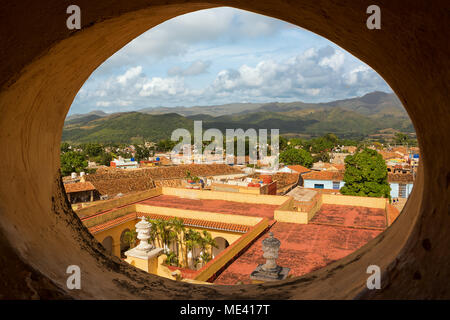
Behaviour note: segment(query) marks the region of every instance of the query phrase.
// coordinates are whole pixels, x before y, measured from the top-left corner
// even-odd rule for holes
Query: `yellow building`
[[[176,218],[181,219],[185,227],[201,233],[206,230],[217,245],[217,248],[211,248],[212,260],[191,275],[185,269],[182,274],[197,280],[206,281],[235,256],[269,226],[269,218],[237,214],[244,207],[258,208],[267,205],[258,203],[272,202],[271,216],[273,217],[273,210],[288,199],[284,197],[253,195],[249,198],[245,195],[216,192],[162,187],[153,189],[136,195],[101,202],[97,205],[81,209],[77,211],[83,222],[94,236],[105,248],[107,252],[125,259],[125,253],[131,248],[126,239],[126,233],[133,230],[140,217],[144,217],[152,221],[163,220],[167,221]],[[166,267],[161,265],[165,259],[158,256],[151,262],[144,263],[135,259],[126,259],[132,264],[149,272],[164,276],[173,277]],[[167,248],[174,252],[178,252],[184,246],[173,242]],[[208,207],[198,208],[191,201],[203,201]],[[184,265],[189,264],[185,261],[184,254],[179,254],[180,262]],[[201,248],[193,248],[192,254],[197,257]],[[228,206],[226,210],[220,205],[216,205],[217,201]],[[150,243],[155,246],[161,245],[156,240]],[[155,263],[157,257],[159,262]]]
[[[82,221],[98,241],[105,247],[106,251],[123,259],[141,269],[165,277],[186,281],[211,281],[245,249],[277,221],[281,223],[307,224],[323,206],[330,204],[376,208],[387,210],[389,204],[385,199],[322,194],[318,194],[307,201],[301,202],[290,196],[283,196],[187,189],[183,188],[159,187],[150,190],[116,199],[102,201],[97,204],[77,211]],[[142,216],[150,221],[167,221],[176,218],[181,219],[184,227],[201,233],[206,230],[217,244],[217,248],[209,248],[213,258],[208,262],[200,263],[199,267],[192,266],[190,258],[186,262],[186,243],[171,242],[166,248],[160,241],[150,239],[150,244],[155,248],[161,248],[158,252],[143,260],[142,255],[132,256],[129,251],[130,245],[125,239],[127,232],[134,230],[137,223]],[[177,257],[184,268],[166,265],[167,256],[162,251],[177,253]],[[200,256],[200,248],[195,248],[190,251],[192,256],[196,257]],[[182,233],[178,239],[184,238]]]

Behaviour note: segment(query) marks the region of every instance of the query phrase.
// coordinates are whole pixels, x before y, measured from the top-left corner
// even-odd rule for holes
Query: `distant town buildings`
[[[134,160],[134,158],[129,159],[125,159],[121,157],[118,158],[120,159],[114,159],[114,160],[110,162],[110,166],[115,168],[124,169],[135,169],[139,168],[139,166],[138,162]]]
[[[324,170],[322,171],[315,171],[307,173],[302,176],[304,183],[305,188],[325,189],[332,190],[340,190],[345,184],[343,180],[344,179],[344,175],[343,171],[332,171]]]
[[[231,284],[267,281],[302,275],[343,257],[362,246],[382,232],[397,218],[401,209],[397,204],[398,199],[406,200],[411,193],[419,160],[419,151],[412,148],[396,147],[379,151],[386,163],[392,205],[387,199],[340,195],[339,190],[344,186],[345,156],[356,152],[356,147],[343,147],[333,151],[330,162],[316,161],[310,169],[300,165],[273,167],[274,157],[265,157],[253,165],[248,165],[249,159],[245,157],[242,165],[234,155],[230,164],[220,163],[224,157],[192,157],[187,164],[181,154],[159,153],[138,162],[133,158],[111,160],[110,167],[100,166],[92,174],[64,178],[64,186],[68,199],[85,225],[108,252],[147,272],[179,281],[198,283]],[[216,244],[208,249],[206,245],[187,243],[181,237],[160,243],[149,225],[153,223],[171,223],[175,219],[181,219],[184,227],[199,233],[208,232]],[[134,248],[128,239],[135,229],[137,233]],[[265,237],[264,243],[255,240],[267,234],[269,229],[276,237]],[[186,255],[178,254],[190,246]],[[281,267],[274,261],[279,257]],[[175,254],[180,261],[172,260]],[[129,148],[131,153],[137,148]]]
[[[82,202],[91,202],[100,198],[97,191],[93,184],[89,182],[75,182],[73,183],[68,183],[64,185],[65,191],[67,195],[68,199],[71,204]]]

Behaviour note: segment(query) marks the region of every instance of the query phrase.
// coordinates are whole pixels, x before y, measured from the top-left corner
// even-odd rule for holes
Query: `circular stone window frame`
[[[251,1],[155,1],[137,0],[132,3],[80,0],[76,3],[81,8],[82,30],[75,31],[66,29],[66,4],[60,1],[41,0],[25,5],[12,0],[4,0],[0,6],[2,50],[0,54],[0,149],[2,153],[0,174],[0,298],[151,299],[305,299],[450,298],[450,233],[445,232],[450,226],[449,194],[450,190],[450,153],[444,147],[450,145],[449,86],[450,59],[448,19],[449,2],[436,0],[432,6],[422,1],[400,0],[396,1],[382,0],[377,2],[381,9],[381,30],[368,30],[366,24],[368,3],[345,0],[335,3],[313,0],[291,1],[281,0]],[[300,277],[273,283],[227,286],[196,285],[174,281],[145,273],[106,253],[73,212],[66,198],[59,170],[60,143],[64,120],[74,97],[92,72],[115,52],[147,30],[173,17],[198,10],[220,6],[229,6],[273,17],[296,25],[327,38],[369,65],[382,76],[401,100],[415,127],[421,152],[421,162],[413,191],[402,213],[390,228],[352,254],[323,268]],[[382,269],[381,290],[368,290],[366,286],[368,265],[377,265]],[[82,275],[81,290],[67,290],[68,265],[79,265]]]

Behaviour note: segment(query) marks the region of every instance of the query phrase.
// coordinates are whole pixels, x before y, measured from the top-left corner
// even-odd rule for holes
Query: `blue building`
[[[413,186],[413,182],[414,178],[412,173],[388,173],[388,180],[391,190],[390,192],[391,198],[408,198],[411,193]]]
[[[321,171],[313,171],[302,175],[303,181],[304,181],[303,186],[306,188],[326,189],[335,190],[340,190],[345,183],[343,180],[343,171],[333,171],[323,170]]]
[[[302,175],[304,183],[304,188],[310,188],[334,190],[339,190],[346,184],[343,180],[344,173],[341,171],[328,171],[324,170],[322,171],[315,171]],[[391,189],[390,194],[391,198],[408,198],[412,191],[413,185],[413,174],[409,173],[388,173],[388,181]]]

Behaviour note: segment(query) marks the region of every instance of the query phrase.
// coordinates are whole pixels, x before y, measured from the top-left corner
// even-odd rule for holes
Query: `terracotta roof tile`
[[[181,218],[186,226],[194,227],[198,227],[210,229],[230,231],[234,232],[245,233],[250,229],[250,226],[220,222],[196,219],[186,218]],[[103,231],[121,224],[128,221],[134,220],[141,216],[144,216],[154,220],[160,219],[165,220],[169,220],[175,218],[174,216],[170,216],[147,213],[138,212],[134,212],[111,220],[101,224],[89,228],[89,231],[94,234],[98,232]]]
[[[310,172],[312,170],[300,165],[291,165],[286,167],[288,167],[288,168],[297,172],[301,174],[302,173]]]
[[[186,218],[181,218],[186,226],[207,228],[211,229],[231,231],[235,232],[246,233],[250,228],[250,226],[220,222],[196,219]],[[150,213],[144,213],[138,212],[137,215],[140,216],[144,216],[148,217],[153,220],[161,219],[164,220],[169,220],[175,218],[172,216],[161,215]]]
[[[123,223],[128,221],[135,220],[137,217],[136,213],[131,213],[126,215],[125,215],[108,221],[104,223],[89,228],[89,230],[92,234],[109,229]]]
[[[66,193],[72,193],[76,192],[89,191],[96,190],[96,189],[92,183],[88,182],[78,182],[76,183],[68,183],[64,185]]]
[[[345,169],[345,164],[333,164],[333,168],[334,167],[339,170],[342,171],[346,170]]]
[[[339,181],[343,180],[344,174],[344,172],[340,171],[330,171],[325,170],[321,171],[315,171],[302,175],[302,176],[304,180],[328,180]]]
[[[394,152],[384,151],[379,151],[379,152],[382,156],[384,160],[394,159],[399,157],[399,155],[398,154]]]
[[[388,173],[388,181],[391,182],[398,182],[411,183],[414,181],[413,174],[411,173]]]

